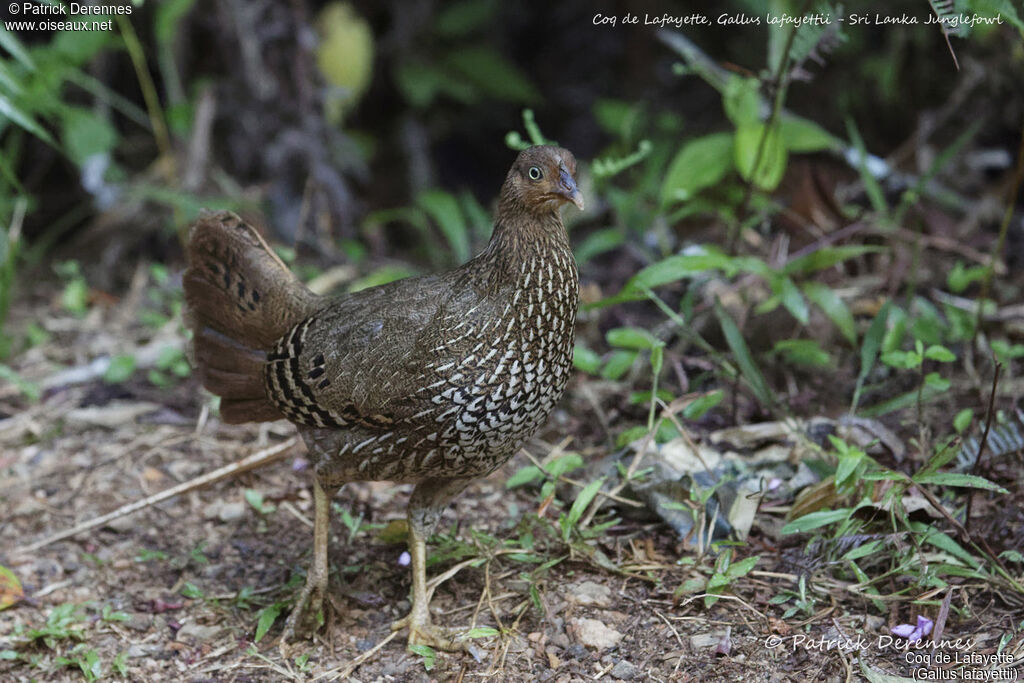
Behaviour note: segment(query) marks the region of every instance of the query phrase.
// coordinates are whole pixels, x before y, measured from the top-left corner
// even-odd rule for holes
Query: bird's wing
[[[272,402],[291,421],[314,427],[344,427],[355,424],[383,429],[429,404],[430,395],[422,390],[436,377],[436,368],[464,351],[454,328],[469,319],[494,315],[489,299],[455,285],[443,275],[407,279],[342,297],[297,325],[281,338],[268,357],[265,385]]]

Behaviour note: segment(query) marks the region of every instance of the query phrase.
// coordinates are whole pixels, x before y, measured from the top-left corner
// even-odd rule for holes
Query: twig
[[[190,491],[203,487],[279,460],[293,447],[299,443],[298,436],[253,454],[239,461],[230,464],[143,499],[125,505],[111,512],[44,538],[27,546],[17,549],[15,553],[28,553],[55,542],[101,526],[113,520],[138,511]]]
[[[343,667],[339,667],[316,676],[313,680],[319,680],[327,676],[332,676],[329,680],[333,681],[342,678],[348,678],[354,671],[357,668],[373,656],[392,640],[398,636],[401,631],[394,631],[371,649],[363,653]]]
[[[978,470],[983,456],[987,447],[989,435],[995,412],[994,406],[997,390],[1000,375],[1003,367],[1002,363],[995,361],[994,366],[994,373],[987,411],[985,426],[979,446],[977,455],[971,467],[970,474],[975,475]],[[968,496],[963,527],[969,529],[972,507],[974,496],[972,491]]]

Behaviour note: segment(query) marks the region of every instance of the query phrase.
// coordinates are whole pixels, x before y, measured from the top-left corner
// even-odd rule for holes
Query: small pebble
[[[610,675],[614,678],[622,680],[631,680],[637,675],[637,667],[627,660],[620,660],[611,670]]]
[[[569,596],[571,601],[582,606],[610,607],[611,603],[612,591],[606,586],[592,581],[586,581],[571,587]]]
[[[574,627],[576,640],[582,645],[599,650],[607,649],[615,646],[622,640],[623,636],[620,632],[610,628],[598,619],[577,618],[570,621]]]

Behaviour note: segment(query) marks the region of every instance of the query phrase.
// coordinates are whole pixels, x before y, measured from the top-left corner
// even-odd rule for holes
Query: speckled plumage
[[[448,500],[473,478],[487,474],[505,462],[546,419],[563,392],[571,371],[578,284],[576,266],[558,210],[567,200],[583,206],[575,184],[575,161],[568,151],[553,147],[536,147],[522,152],[505,179],[491,242],[480,254],[454,271],[402,280],[333,299],[312,296],[268,249],[257,233],[229,212],[203,216],[193,229],[189,249],[191,265],[185,276],[185,291],[195,336],[196,356],[206,387],[223,397],[222,413],[227,421],[266,420],[282,416],[296,424],[308,447],[319,485],[328,495],[349,480],[387,480],[419,482],[410,504],[410,533],[428,535]],[[418,609],[423,632],[429,624],[425,603],[413,609],[410,643],[424,640],[414,636]]]

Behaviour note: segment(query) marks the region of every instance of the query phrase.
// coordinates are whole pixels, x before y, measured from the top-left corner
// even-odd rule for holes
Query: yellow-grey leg
[[[338,487],[324,487],[319,480],[314,480],[314,528],[313,557],[307,572],[306,583],[294,607],[287,620],[281,642],[290,642],[311,634],[316,629],[318,617],[321,613],[328,582],[328,542],[330,525],[329,504]]]
[[[409,628],[408,646],[427,645],[435,649],[450,650],[465,649],[467,644],[452,637],[458,632],[433,625],[431,621],[426,575],[426,540],[435,528],[445,507],[455,495],[467,486],[468,480],[453,480],[429,479],[419,483],[411,496],[407,512],[409,528],[409,550],[411,558],[412,580],[412,606],[410,614],[392,625],[393,630]]]

